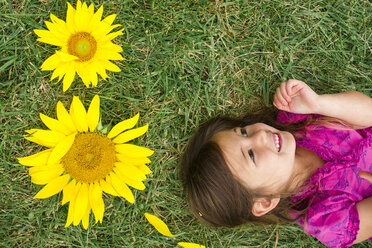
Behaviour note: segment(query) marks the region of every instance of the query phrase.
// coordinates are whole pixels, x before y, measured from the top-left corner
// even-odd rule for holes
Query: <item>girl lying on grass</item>
[[[283,83],[277,88],[273,104],[279,109],[278,115],[268,111],[254,114],[238,119],[227,117],[217,117],[202,125],[189,142],[181,164],[181,174],[191,210],[196,217],[210,225],[231,227],[250,222],[268,222],[279,219],[289,222],[295,221],[303,227],[305,231],[330,247],[347,247],[372,237],[372,185],[367,179],[372,171],[372,98],[357,92],[346,92],[338,94],[319,95],[303,82],[295,79]]]

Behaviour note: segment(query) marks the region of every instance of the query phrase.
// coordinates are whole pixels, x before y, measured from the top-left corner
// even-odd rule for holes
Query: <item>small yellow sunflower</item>
[[[88,89],[90,85],[96,86],[98,81],[97,72],[105,81],[107,77],[106,70],[117,72],[121,69],[109,60],[123,60],[123,57],[119,53],[123,51],[121,47],[111,42],[116,37],[123,34],[123,29],[110,33],[114,29],[120,26],[119,24],[112,25],[116,17],[115,13],[101,20],[103,12],[102,5],[95,14],[93,4],[88,7],[86,3],[82,3],[78,0],[75,10],[68,2],[66,22],[58,18],[52,14],[50,16],[52,22],[46,21],[47,30],[41,30],[35,29],[34,32],[39,36],[38,41],[60,47],[61,49],[57,51],[42,64],[41,69],[44,71],[54,71],[51,77],[52,80],[58,77],[58,83],[63,77],[63,91],[66,91],[72,83],[75,77],[76,72]]]
[[[32,184],[45,185],[34,197],[44,199],[63,191],[62,206],[69,201],[69,206],[66,227],[72,224],[77,225],[82,221],[83,228],[88,228],[91,209],[95,217],[95,223],[102,222],[104,211],[104,202],[102,198],[103,192],[116,196],[124,197],[129,203],[134,203],[134,196],[128,185],[139,190],[145,190],[143,182],[151,171],[146,165],[152,162],[147,158],[153,154],[152,150],[132,144],[125,143],[144,134],[148,130],[148,125],[132,129],[138,121],[139,114],[129,119],[123,121],[114,126],[106,136],[96,130],[99,122],[100,110],[100,99],[98,95],[93,98],[87,112],[78,97],[74,96],[68,113],[61,102],[57,102],[57,120],[40,113],[40,118],[50,130],[36,129],[26,130],[25,139],[49,148],[36,154],[18,159],[20,164],[30,167],[29,172]]]

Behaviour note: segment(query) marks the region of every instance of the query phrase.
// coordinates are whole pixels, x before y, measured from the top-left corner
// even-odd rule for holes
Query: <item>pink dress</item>
[[[348,247],[352,245],[356,238],[359,228],[359,216],[356,207],[356,203],[364,199],[372,196],[372,185],[366,180],[359,177],[358,172],[362,170],[372,172],[372,127],[360,130],[354,130],[336,129],[314,124],[310,124],[306,129],[306,135],[302,138],[296,140],[297,145],[313,151],[327,163],[323,167],[317,170],[305,184],[305,188],[296,194],[292,199],[295,203],[310,196],[314,196],[307,213],[305,227],[305,231],[316,238],[324,244],[330,247]],[[296,114],[280,111],[278,115],[277,121],[282,124],[289,123],[296,123],[307,119],[316,117],[316,115],[304,115]],[[297,222],[303,227],[305,220],[305,216]],[[299,131],[298,134],[305,134],[305,131]]]

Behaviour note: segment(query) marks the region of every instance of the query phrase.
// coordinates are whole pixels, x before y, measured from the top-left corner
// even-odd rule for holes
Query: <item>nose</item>
[[[267,140],[268,136],[267,132],[264,130],[258,130],[258,131],[254,133],[251,137],[253,142],[257,145],[264,146],[267,144]]]

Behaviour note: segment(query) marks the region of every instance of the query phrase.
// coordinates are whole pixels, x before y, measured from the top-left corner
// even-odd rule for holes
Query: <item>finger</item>
[[[288,104],[287,102],[282,95],[280,88],[279,86],[276,90],[276,94],[274,95],[278,98],[276,99],[282,104],[280,105],[287,106]]]
[[[288,95],[292,96],[292,89],[295,85],[296,80],[292,79],[290,79],[289,81],[288,79],[286,86],[286,90],[288,94]]]
[[[280,102],[278,101],[276,95],[274,98],[273,104],[277,109],[281,110],[282,106]]]
[[[371,183],[372,183],[372,173],[370,173],[366,171],[362,171],[357,174],[360,176],[360,177],[365,179]]]
[[[279,88],[280,88],[280,90],[281,94],[286,101],[289,102],[291,101],[291,98],[289,94],[288,95],[287,87],[288,83],[286,82],[285,82],[281,84]]]
[[[287,105],[288,106],[283,106],[279,100],[278,101],[277,97],[274,97],[273,105],[278,109],[281,110],[285,111],[290,112],[289,106]]]
[[[300,90],[304,88],[305,86],[305,85],[302,81],[296,80],[289,80],[288,87],[289,87],[288,91],[290,92],[289,95],[291,96],[298,95]]]

